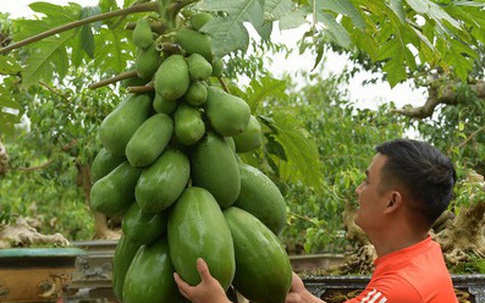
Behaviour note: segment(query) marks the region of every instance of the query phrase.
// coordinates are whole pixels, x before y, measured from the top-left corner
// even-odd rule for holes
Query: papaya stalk
[[[93,83],[88,87],[91,89],[95,89],[111,84],[116,83],[116,82],[130,78],[136,77],[137,75],[136,71],[127,71],[110,78],[104,79],[98,82],[94,83]]]
[[[150,2],[148,3],[138,4],[125,9],[109,12],[101,14],[80,20],[66,24],[62,26],[55,28],[49,30],[12,44],[6,47],[0,49],[0,54],[4,54],[10,51],[21,47],[41,40],[56,34],[58,34],[77,27],[83,26],[87,24],[111,18],[119,16],[129,15],[134,13],[154,11],[159,11],[159,4],[156,2]]]
[[[126,91],[128,92],[126,93],[146,93],[155,91],[155,90],[154,86],[150,86],[147,85],[143,86],[129,86]]]

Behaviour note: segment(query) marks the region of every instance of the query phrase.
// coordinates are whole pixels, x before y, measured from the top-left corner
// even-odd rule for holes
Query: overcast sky
[[[386,83],[362,86],[362,81],[372,77],[367,73],[362,73],[356,75],[350,82],[347,87],[350,93],[350,99],[359,105],[364,107],[375,108],[377,104],[384,103],[392,100],[400,107],[406,104],[422,104],[425,99],[425,90],[412,90],[410,83],[400,84],[393,89]],[[281,55],[277,56],[273,59],[274,63],[269,67],[276,77],[287,71],[292,72],[299,69],[310,70],[313,66],[315,57],[309,54],[299,55],[295,54],[286,59]],[[0,0],[0,11],[9,13],[13,18],[22,17],[33,17],[33,11],[27,6],[31,3],[36,1],[28,0]],[[283,32],[274,31],[273,38],[276,41],[281,41],[291,47],[296,47],[296,43],[302,34],[302,30],[297,29]],[[339,73],[344,67],[348,63],[345,58],[336,54],[329,54],[325,66],[324,73]],[[92,6],[97,4],[99,0],[43,0],[52,3],[65,5],[69,2],[79,3],[83,6]],[[121,4],[124,0],[117,0]]]

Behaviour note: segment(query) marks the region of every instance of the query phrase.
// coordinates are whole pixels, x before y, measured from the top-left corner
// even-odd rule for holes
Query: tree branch
[[[54,162],[54,160],[49,160],[49,161],[43,164],[38,166],[28,167],[18,167],[13,169],[13,170],[22,171],[33,171],[40,170],[45,168]]]
[[[419,119],[423,119],[431,116],[436,108],[439,104],[447,104],[454,105],[458,103],[457,95],[454,89],[457,86],[450,84],[442,87],[432,87],[428,88],[428,98],[423,106],[415,107],[407,107],[400,109],[395,110],[392,112],[399,114],[409,117]],[[485,82],[479,82],[470,86],[470,88],[476,93],[479,98],[485,98]]]
[[[130,78],[136,77],[137,75],[136,71],[128,71],[123,73],[122,73],[110,78],[101,80],[101,81],[94,83],[90,84],[88,87],[91,89],[95,89],[111,84],[116,83],[116,82]]]
[[[461,143],[456,147],[459,148],[460,148],[467,144],[470,140],[482,131],[484,131],[485,130],[485,126],[482,126],[482,127],[478,129],[475,131]]]
[[[102,14],[97,15],[70,23],[64,25],[41,33],[20,41],[12,44],[6,47],[0,49],[0,54],[4,54],[10,51],[35,42],[56,34],[78,27],[91,23],[111,18],[140,12],[157,11],[159,7],[158,2],[150,2],[146,3],[135,5],[128,8]]]
[[[67,102],[69,102],[69,99],[65,96],[53,88],[48,85],[44,82],[40,81],[39,84],[56,95],[57,95]]]

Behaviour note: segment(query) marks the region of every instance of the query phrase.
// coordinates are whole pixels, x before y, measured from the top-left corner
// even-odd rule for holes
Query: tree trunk
[[[5,176],[8,168],[8,155],[4,145],[3,146],[1,139],[0,142],[0,177],[1,177]]]

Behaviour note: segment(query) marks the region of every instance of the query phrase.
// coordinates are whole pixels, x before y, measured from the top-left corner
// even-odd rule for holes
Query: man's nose
[[[363,182],[355,189],[355,193],[358,195],[360,195],[360,192],[361,194],[363,188],[364,182]]]

